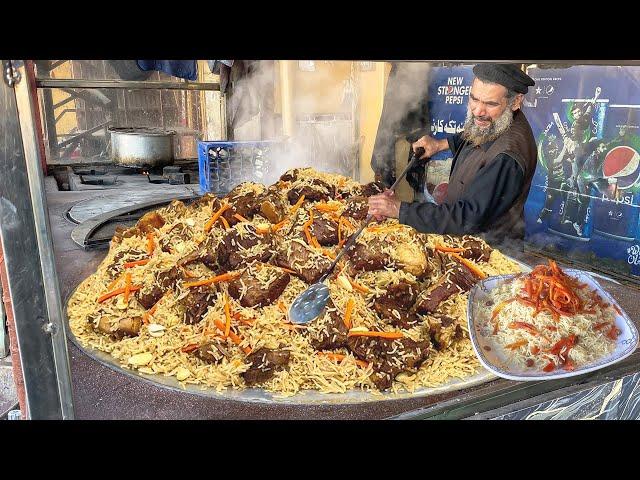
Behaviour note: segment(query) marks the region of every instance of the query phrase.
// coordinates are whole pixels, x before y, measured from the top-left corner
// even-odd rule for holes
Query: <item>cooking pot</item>
[[[115,165],[130,167],[161,167],[173,162],[173,137],[177,132],[147,127],[109,127],[112,159]]]

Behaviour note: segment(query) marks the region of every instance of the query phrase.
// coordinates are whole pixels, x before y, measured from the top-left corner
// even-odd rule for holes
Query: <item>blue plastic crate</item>
[[[271,172],[272,160],[282,143],[275,141],[198,141],[199,174],[200,194],[211,192],[217,194],[226,194],[237,185],[246,181],[251,181],[269,184],[271,180]]]

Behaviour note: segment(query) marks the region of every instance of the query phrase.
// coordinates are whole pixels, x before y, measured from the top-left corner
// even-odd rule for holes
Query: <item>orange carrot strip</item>
[[[290,216],[296,215],[295,214],[300,207],[304,201],[305,197],[305,195],[301,195],[296,203],[292,208],[290,212]]]
[[[336,361],[343,361],[348,355],[338,353],[328,352],[317,352],[317,354],[326,357],[331,360]],[[365,361],[357,359],[355,359],[355,363],[359,366],[363,368],[367,368],[369,364]]]
[[[256,227],[256,233],[261,234],[266,234],[271,232],[271,227],[265,227],[267,228],[260,227]]]
[[[327,249],[321,248],[323,249],[321,249],[324,255],[333,260],[337,257],[336,256],[334,253]],[[320,248],[320,247],[318,244],[318,248]],[[315,236],[314,239],[315,241]]]
[[[118,295],[124,293],[125,289],[122,287],[107,293],[99,297],[97,300],[98,303],[101,303],[108,299]],[[140,290],[143,287],[139,286],[132,286],[129,288],[129,292],[132,292]]]
[[[506,345],[506,348],[508,348],[512,350],[515,350],[522,346],[524,346],[528,344],[528,341],[526,340],[522,340],[509,344]]]
[[[321,204],[317,204],[314,208],[320,212],[332,212],[336,211],[341,207],[338,205],[329,205],[325,203],[319,203]]]
[[[351,222],[345,217],[341,217],[343,220],[343,224],[344,224],[351,229],[355,229],[355,228]]]
[[[228,299],[225,294],[225,300],[224,309],[226,321],[224,333],[225,337],[229,336],[231,323],[231,319],[230,306],[228,300]]]
[[[286,315],[287,313],[287,309],[285,305],[282,301],[279,301],[278,303],[278,307],[280,311]]]
[[[351,317],[354,306],[354,302],[352,298],[349,298],[348,302],[347,302],[345,314],[344,319],[344,323],[347,328],[347,329],[351,329],[352,324]]]
[[[487,278],[487,275],[483,272],[470,261],[462,257],[456,253],[451,253],[449,254],[469,269],[473,274],[482,279]]]
[[[225,218],[221,216],[220,219],[222,222],[225,229],[226,230],[228,230],[230,227],[230,225],[226,219],[227,218]]]
[[[404,337],[404,333],[398,331],[394,332],[376,331],[358,331],[352,332],[351,330],[348,334],[348,337],[356,336],[379,337],[389,339],[396,339]]]
[[[124,301],[127,305],[129,301],[131,282],[131,274],[127,273],[125,277],[124,296]]]
[[[293,274],[297,274],[298,273],[293,270],[282,267],[277,267],[281,270],[287,273]]]
[[[307,226],[305,225],[303,228],[303,230],[307,240],[308,245],[312,245],[312,240],[311,235]]]
[[[203,280],[194,282],[188,282],[183,285],[187,288],[196,287],[225,281],[229,281],[234,279],[241,274],[239,272],[228,272],[223,274]]]
[[[271,232],[276,232],[280,229],[285,226],[285,225],[288,221],[287,219],[283,220],[283,221],[273,225],[271,229],[273,231]]]
[[[359,284],[353,280],[351,280],[350,278],[348,279],[353,288],[361,292],[366,294],[369,293],[369,289]]]
[[[232,331],[229,331],[229,335],[228,336],[235,344],[239,346],[242,342],[242,339]],[[214,322],[217,328],[223,332],[224,332],[226,327],[224,323],[223,324],[221,320],[215,318]],[[251,348],[247,347],[241,347],[243,351],[247,354],[251,353]]]
[[[231,208],[230,203],[229,205],[228,203],[221,206],[218,211],[216,211],[210,220],[205,224],[204,229],[205,233],[210,231],[212,227],[218,219],[227,209]]]
[[[190,344],[183,347],[182,346],[181,351],[187,353],[191,352],[199,348],[199,345],[197,344]]]
[[[152,255],[155,249],[154,234],[155,233],[151,232],[147,234],[147,253],[150,257]]]
[[[448,247],[446,246],[440,245],[436,245],[434,249],[442,252],[453,253],[460,253],[465,251],[467,249],[461,248]]]
[[[237,213],[232,216],[242,222],[250,222],[249,220]]]
[[[112,290],[123,277],[125,274],[123,271],[120,275],[107,286],[107,290]]]
[[[123,264],[124,268],[132,268],[136,266],[140,266],[145,265],[148,263],[149,263],[150,259],[144,259],[143,260],[133,261],[131,262],[127,262]]]

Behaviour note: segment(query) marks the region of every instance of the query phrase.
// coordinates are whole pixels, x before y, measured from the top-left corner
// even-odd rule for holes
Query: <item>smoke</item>
[[[227,116],[230,127],[230,138],[237,141],[275,140],[281,144],[270,150],[267,161],[269,170],[256,178],[246,178],[263,183],[273,182],[286,171],[293,168],[312,167],[320,171],[336,173],[359,178],[359,158],[363,147],[361,119],[367,124],[368,131],[372,130],[371,120],[380,114],[374,110],[376,103],[360,97],[362,83],[371,81],[378,72],[358,72],[358,62],[336,62],[314,61],[315,71],[301,71],[295,61],[293,68],[292,104],[294,115],[294,133],[289,137],[284,136],[282,130],[282,116],[275,114],[277,107],[274,93],[279,75],[278,67],[274,61],[247,62],[250,66],[244,74],[232,80],[233,89],[227,104]],[[429,70],[429,63],[399,62],[388,81],[384,100],[383,117],[376,136],[376,147],[380,142],[393,158],[396,135],[402,135],[418,128],[428,128],[425,117]]]

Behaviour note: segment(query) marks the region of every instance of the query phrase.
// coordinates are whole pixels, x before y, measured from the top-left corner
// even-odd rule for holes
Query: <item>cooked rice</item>
[[[96,299],[109,291],[107,287],[123,271],[119,268],[112,278],[108,270],[117,254],[133,250],[141,253],[123,261],[132,261],[146,258],[147,239],[143,236],[133,236],[111,244],[110,250],[96,272],[82,282],[69,300],[68,311],[71,329],[80,342],[85,346],[109,353],[121,367],[151,374],[176,377],[183,385],[190,384],[218,390],[246,388],[241,374],[248,369],[242,347],[249,347],[254,351],[262,347],[275,349],[284,347],[292,353],[287,369],[280,371],[260,387],[279,395],[290,396],[304,390],[317,390],[323,393],[341,393],[356,389],[379,393],[371,380],[372,366],[364,368],[357,366],[354,355],[345,349],[335,352],[346,354],[346,358],[339,363],[317,353],[302,333],[307,326],[295,328],[285,322],[287,314],[283,312],[308,285],[293,275],[290,282],[275,304],[263,307],[245,308],[227,294],[227,283],[217,283],[225,295],[219,295],[214,305],[210,306],[202,321],[193,325],[183,323],[186,313],[179,301],[187,295],[189,290],[179,281],[176,290],[161,298],[149,324],[143,325],[138,336],[117,340],[94,329],[103,317],[115,326],[121,318],[141,316],[146,312],[133,293],[127,306],[121,294],[100,304]],[[415,373],[401,373],[396,379],[390,391],[400,392],[441,385],[455,378],[463,378],[476,374],[480,367],[467,336],[466,305],[468,293],[456,295],[442,304],[441,312],[456,319],[465,335],[442,352],[434,352]],[[190,228],[173,230],[189,232],[187,240],[175,242],[172,252],[164,252],[157,245],[149,263],[127,269],[134,285],[152,285],[157,272],[172,269],[179,259],[194,251],[209,236],[216,245],[226,232],[219,221],[208,234],[203,227],[212,216],[211,204],[189,207],[180,215],[171,214],[171,205],[157,211],[168,221],[155,232],[156,243],[180,223]],[[358,274],[354,280],[371,291],[367,295],[343,289],[334,279],[330,281],[331,298],[342,316],[350,297],[355,301],[351,325],[390,330],[389,326],[379,320],[371,307],[374,295],[383,293],[387,285],[404,280],[417,281],[409,265],[404,269],[388,269]],[[446,244],[442,236],[421,234],[392,220],[386,220],[383,225],[398,227],[380,234],[366,230],[359,242],[364,242],[376,235],[385,235],[385,252],[402,268],[401,254],[389,246],[393,243],[424,252],[424,245]],[[197,344],[213,337],[225,343],[231,355],[219,364],[207,363],[181,349],[187,345]],[[244,342],[239,346],[220,334],[213,321],[225,319],[223,297],[228,298],[232,311],[247,319],[255,319],[251,324],[233,321],[232,325]],[[489,275],[519,272],[519,266],[494,249],[488,262],[473,262],[478,268]],[[318,177],[332,185],[342,185],[342,191],[357,188],[357,183],[345,177],[306,169],[300,174],[304,178]],[[215,276],[214,272],[201,263],[190,264],[188,270],[201,278]],[[404,332],[407,336],[417,340],[425,339],[426,331],[421,325]],[[296,224],[300,230],[309,217],[308,206],[299,208]],[[143,365],[130,363],[144,357],[133,357],[144,353],[152,355]],[[153,337],[149,328],[165,327],[165,332]],[[269,222],[257,214],[252,222],[255,226]],[[324,249],[336,254],[337,246]],[[243,223],[233,227],[242,233]],[[244,189],[262,190],[249,184]],[[355,231],[344,226],[346,235]],[[264,281],[268,282],[271,274],[267,271]],[[286,199],[286,189],[280,193]],[[323,255],[314,251],[317,259]],[[114,288],[124,285],[122,280]]]

